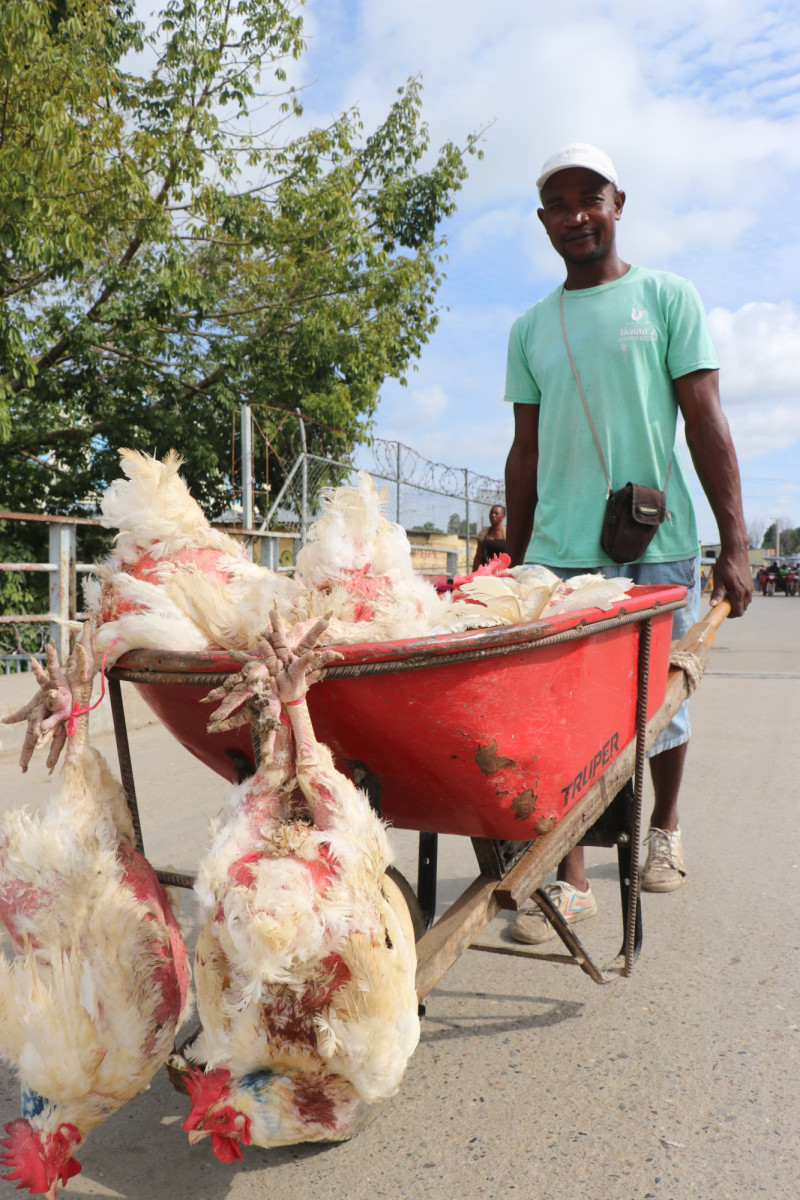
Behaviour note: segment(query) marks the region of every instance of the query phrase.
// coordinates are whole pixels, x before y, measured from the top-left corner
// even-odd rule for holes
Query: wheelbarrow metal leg
[[[420,832],[419,837],[418,864],[417,895],[426,930],[431,928],[434,922],[436,910],[438,855],[438,833]]]
[[[625,931],[625,938],[620,953],[620,958],[625,960],[625,969],[622,974],[628,975],[630,971],[626,955],[629,939],[628,933],[631,908],[631,885],[633,878],[631,846],[619,844],[617,848],[622,915]],[[641,898],[637,887],[633,912],[633,926],[630,944],[631,948],[630,967],[636,961],[642,948],[643,932]]]
[[[638,876],[638,864],[633,866],[633,848],[639,835],[635,829],[636,791],[632,781],[627,781],[610,805],[581,841],[580,845],[601,846],[617,846],[618,869],[623,931],[628,931],[631,908],[631,881]],[[641,903],[637,888],[635,904],[633,908],[632,945],[633,953],[631,963],[635,961],[641,950],[643,938]],[[625,958],[626,941],[624,939],[619,954],[612,965],[617,972]],[[641,812],[641,794],[638,801]]]
[[[641,949],[642,939],[639,862],[642,822],[643,785],[646,751],[647,709],[649,674],[649,661],[652,625],[652,619],[640,623],[639,632],[638,682],[636,725],[636,754],[634,780],[634,797],[631,834],[627,858],[628,895],[624,895],[621,847],[620,852],[620,879],[623,890],[623,902],[625,929],[622,953],[624,957],[623,975],[629,976]]]
[[[107,677],[109,696],[119,763],[121,780],[133,826],[135,848],[144,856],[144,848],[139,810],[136,795],[120,680],[113,677]],[[162,885],[190,889],[194,887],[195,875],[169,870],[156,870],[156,876]]]
[[[593,961],[572,928],[552,902],[544,888],[539,888],[533,894],[531,898],[539,905],[556,933],[580,967],[595,983],[602,984],[610,982],[618,976],[607,976]]]
[[[108,681],[109,700],[111,708],[122,784],[131,816],[134,830],[135,848],[144,855],[144,849],[140,818],[135,789],[120,680],[110,677]]]

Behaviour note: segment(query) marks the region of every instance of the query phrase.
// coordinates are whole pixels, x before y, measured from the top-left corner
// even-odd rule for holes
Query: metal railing
[[[49,530],[48,561],[43,563],[19,562],[0,562],[0,571],[47,572],[49,576],[49,612],[44,614],[0,615],[0,626],[49,625],[49,637],[54,641],[63,662],[69,650],[69,623],[77,620],[77,574],[83,572],[92,572],[93,564],[77,563],[77,530],[79,525],[101,525],[97,519],[68,517],[0,511],[0,520],[47,523]],[[0,656],[7,672],[12,663],[18,671],[28,664],[28,656],[14,651]]]
[[[2,562],[0,568],[1,572],[47,573],[49,577],[49,609],[48,613],[0,615],[0,628],[34,626],[42,631],[35,657],[44,660],[44,644],[49,639],[55,643],[61,661],[65,662],[70,650],[71,625],[86,615],[79,611],[77,575],[91,573],[95,568],[95,564],[77,562],[77,531],[80,526],[102,526],[100,519],[23,513],[0,510],[0,520],[9,521],[46,523],[49,527],[48,562]],[[226,532],[245,540],[250,558],[277,572],[292,570],[299,536],[291,532],[230,529]],[[31,654],[18,650],[3,651],[0,647],[0,674],[29,669]],[[286,539],[293,543],[292,564],[280,564],[279,542]]]

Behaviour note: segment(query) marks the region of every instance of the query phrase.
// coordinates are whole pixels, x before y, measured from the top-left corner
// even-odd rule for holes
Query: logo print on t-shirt
[[[619,331],[619,341],[621,349],[624,353],[630,344],[636,344],[657,342],[658,334],[652,322],[648,319],[646,310],[637,308],[634,304],[630,316],[630,323],[626,323]]]

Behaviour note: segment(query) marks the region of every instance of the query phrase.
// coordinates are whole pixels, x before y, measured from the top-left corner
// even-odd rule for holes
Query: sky
[[[624,260],[690,277],[705,304],[721,367],[721,393],[739,458],[747,524],[800,525],[800,37],[795,0],[673,0],[669,5],[616,0],[613,5],[576,0],[565,6],[528,0],[307,0],[303,11],[308,49],[297,68],[307,123],[322,124],[342,110],[357,106],[368,132],[383,119],[399,87],[412,75],[423,80],[423,109],[434,147],[484,129],[483,161],[470,160],[470,176],[458,198],[458,213],[447,221],[447,278],[439,293],[440,323],[403,388],[389,380],[382,389],[375,433],[411,446],[430,459],[501,479],[513,430],[512,407],[503,401],[507,337],[513,319],[563,281],[562,265],[538,223],[535,184],[543,160],[568,141],[590,141],[604,148],[614,160],[627,199],[617,243]],[[703,540],[715,540],[716,524],[684,450]]]

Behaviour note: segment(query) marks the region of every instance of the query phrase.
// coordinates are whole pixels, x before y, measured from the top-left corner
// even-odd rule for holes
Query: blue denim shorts
[[[549,568],[563,578],[570,578],[588,571],[601,572],[606,578],[629,577],[638,585],[679,585],[688,588],[687,606],[673,611],[672,640],[679,640],[699,619],[700,597],[700,583],[699,556],[684,560],[661,563],[608,564],[601,567],[560,569]],[[648,753],[648,758],[689,741],[691,731],[687,699],[677,711],[668,725],[660,734]]]

